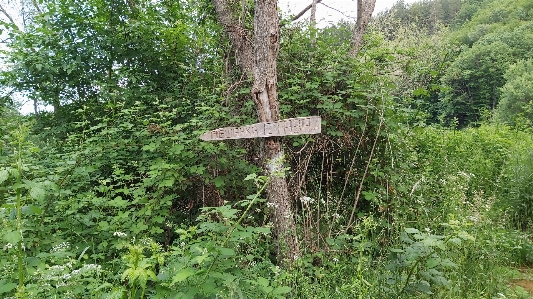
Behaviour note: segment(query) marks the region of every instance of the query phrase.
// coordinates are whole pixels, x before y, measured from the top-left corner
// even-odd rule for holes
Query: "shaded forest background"
[[[402,1],[372,19],[357,57],[349,56],[354,24],[345,21],[317,30],[306,20],[293,21],[281,13],[281,44],[277,68],[281,117],[322,116],[322,134],[284,137],[287,178],[301,254],[288,266],[278,259],[276,248],[283,247],[272,230],[271,209],[266,202],[264,190],[269,178],[262,172],[258,139],[205,142],[197,138],[205,131],[221,127],[248,125],[258,121],[250,95],[251,81],[242,72],[210,1],[157,1],[49,0],[27,3],[24,28],[18,28],[5,12],[0,25],[10,48],[1,52],[6,67],[0,74],[0,233],[3,248],[0,252],[0,295],[10,298],[530,298],[527,292],[508,283],[521,275],[515,270],[533,263],[531,228],[533,217],[533,1],[435,0],[405,5]],[[254,1],[233,1],[232,6],[238,19],[234,34],[253,32]],[[20,115],[17,93],[36,104],[31,115]],[[38,111],[39,105],[53,105],[53,111]]]

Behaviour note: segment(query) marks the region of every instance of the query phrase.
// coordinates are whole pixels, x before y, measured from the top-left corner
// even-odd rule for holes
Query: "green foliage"
[[[479,122],[483,110],[492,110],[497,106],[500,95],[500,88],[506,83],[503,75],[512,61],[510,54],[511,48],[507,45],[501,42],[496,42],[488,45],[482,44],[476,44],[471,48],[461,53],[448,69],[446,74],[443,79],[450,88],[447,92],[443,102],[445,103],[441,113],[442,118],[446,124],[451,124],[453,118],[457,118],[457,123],[459,127],[463,127],[470,123]]]
[[[426,123],[430,124],[435,123],[462,128],[471,125],[478,125],[480,121],[488,119],[502,98],[501,89],[507,81],[504,75],[512,64],[532,58],[531,13],[532,8],[530,1],[473,1],[463,1],[455,6],[452,21],[446,21],[440,24],[435,22],[442,11],[442,1],[426,1],[408,6],[400,2],[389,12],[376,19],[376,29],[383,33],[391,42],[393,55],[400,58],[389,66],[395,79],[400,105],[414,114],[410,122]],[[419,17],[421,11],[427,11],[422,14],[427,18]],[[432,16],[428,22],[427,16]],[[408,40],[409,44],[403,45]]]
[[[532,12],[533,6],[530,1],[525,0],[513,1],[502,1],[487,0],[483,1],[467,1],[459,13],[458,18],[458,24],[463,26],[454,34],[458,40],[467,45],[471,46],[487,34],[495,32],[501,32],[505,31],[509,32],[516,27],[522,25],[526,22],[531,21],[533,17]]]
[[[154,281],[158,280],[154,271],[156,265],[164,265],[164,259],[162,255],[160,255],[161,245],[148,239],[140,241],[138,244],[127,244],[127,246],[129,253],[122,258],[126,260],[126,269],[121,276],[121,279],[127,282],[131,289],[127,298],[137,298],[137,288],[141,288],[141,293],[139,298],[144,298],[148,280]],[[147,248],[150,250],[152,255],[149,259],[145,257],[144,252]]]
[[[403,1],[398,1],[388,10],[377,17],[378,23],[380,18],[393,18],[400,21],[400,27],[410,24],[417,24],[419,28],[432,33],[437,32],[440,24],[449,25],[456,22],[458,12],[463,10],[463,6],[468,5],[470,1],[469,2],[457,0],[426,0],[407,4]]]
[[[158,276],[164,288],[157,291],[157,295],[172,294],[177,298],[192,298],[216,296],[222,296],[226,298],[240,297],[251,298],[284,298],[284,294],[290,292],[291,288],[280,284],[274,277],[279,276],[280,269],[270,262],[268,248],[263,248],[265,239],[269,238],[270,227],[255,227],[243,225],[253,217],[252,212],[259,202],[264,202],[259,197],[266,185],[265,178],[250,175],[246,179],[254,179],[258,185],[259,191],[247,199],[233,206],[228,205],[212,208],[205,208],[200,217],[201,223],[197,226],[176,230],[180,235],[171,249],[167,265],[163,268]],[[256,248],[255,244],[263,244]],[[239,206],[247,208],[240,210]]]
[[[46,2],[46,9],[23,31],[15,30],[11,32],[10,52],[7,59],[13,66],[10,70],[2,73],[1,83],[21,91],[30,93],[32,98],[54,106],[55,110],[59,110],[60,105],[76,102],[94,103],[105,103],[109,95],[123,89],[151,92],[170,92],[183,77],[179,76],[191,65],[195,63],[186,49],[191,34],[187,29],[180,5],[171,5],[166,2],[157,3],[143,2],[131,6],[124,2],[110,4],[105,1],[85,1],[82,5],[79,1],[60,0]]]
[[[348,57],[349,45],[343,37],[351,29],[340,23],[337,27],[323,29],[323,37],[311,45],[308,38],[311,33],[301,28],[289,28],[287,40],[282,40],[279,69],[280,73],[279,84],[280,109],[284,117],[315,115],[321,115],[323,134],[316,136],[298,136],[287,138],[287,152],[296,154],[289,156],[291,169],[289,181],[299,199],[297,208],[303,213],[298,216],[298,221],[309,229],[304,229],[305,250],[310,253],[328,248],[324,240],[338,234],[345,234],[354,224],[359,214],[371,211],[372,199],[362,194],[363,186],[372,194],[377,189],[383,189],[382,181],[386,162],[374,158],[386,155],[383,141],[386,135],[385,128],[397,125],[392,120],[395,106],[387,93],[392,87],[390,80],[386,75],[376,75],[379,69],[389,64],[395,58],[381,47],[383,41],[382,36],[378,33],[368,35],[367,46],[361,51],[362,59],[358,61]],[[331,211],[335,218],[325,217],[320,225],[312,225],[313,221],[325,210]],[[330,44],[338,45],[333,52],[330,48]],[[309,55],[301,56],[303,51],[309,51]]]
[[[323,134],[285,137],[290,195],[293,199],[302,254],[291,267],[280,268],[275,257],[276,245],[263,192],[267,183],[258,173],[258,139],[203,143],[197,137],[208,129],[256,122],[247,83],[236,70],[208,1],[119,2],[58,0],[45,2],[42,13],[23,31],[11,30],[11,71],[2,73],[2,85],[24,91],[32,99],[59,105],[54,113],[41,113],[24,118],[3,106],[0,111],[0,269],[0,296],[7,298],[465,298],[523,298],[523,294],[506,286],[513,273],[508,268],[533,264],[533,243],[528,233],[533,217],[531,203],[533,158],[528,119],[531,108],[527,98],[532,42],[528,1],[517,1],[518,11],[511,11],[510,1],[427,1],[409,6],[399,3],[393,15],[383,16],[373,26],[357,59],[347,58],[352,28],[348,22],[311,32],[304,24],[284,25],[278,69],[280,108],[283,117],[321,115]],[[513,127],[479,122],[498,102],[503,95],[498,110],[522,114]],[[437,122],[463,127],[478,121],[477,127],[460,130],[426,125]],[[243,10],[238,1],[232,4],[240,14],[249,12],[251,2]],[[245,31],[250,29],[249,15],[243,18]],[[441,22],[457,26],[447,30]]]
[[[499,206],[508,223],[517,228],[526,229],[533,223],[533,208],[531,199],[533,186],[532,175],[533,156],[532,147],[533,141],[529,133],[516,132],[517,139],[510,150],[509,158],[505,162],[501,176],[502,185],[501,186],[501,202]]]
[[[496,117],[499,121],[513,125],[521,125],[525,127],[530,127],[533,120],[533,66],[533,62],[532,58],[527,60],[522,60],[511,66],[505,75],[506,81],[505,85],[502,88],[502,97],[496,112]]]
[[[492,33],[483,35],[471,48],[464,49],[449,67],[446,74],[443,78],[444,83],[450,87],[443,99],[444,105],[441,115],[448,125],[453,117],[457,118],[460,127],[480,120],[484,110],[493,111],[503,97],[502,86],[515,77],[505,75],[511,65],[515,62],[532,57],[533,53],[531,52],[533,35],[531,35],[532,23],[528,22],[521,26],[515,27],[509,32],[509,27],[503,27]]]
[[[400,297],[403,293],[413,293],[432,294],[432,287],[441,288],[450,288],[452,283],[445,277],[447,272],[458,267],[450,258],[453,248],[464,246],[464,241],[473,242],[474,238],[466,232],[461,230],[456,230],[456,221],[446,225],[454,230],[447,235],[448,236],[432,234],[431,229],[427,228],[426,232],[422,232],[415,228],[406,228],[404,232],[400,235],[400,241],[402,244],[402,248],[395,248],[391,249],[391,261],[386,268],[392,273],[386,276],[388,286],[384,289]],[[390,285],[396,287],[396,289],[390,289]]]

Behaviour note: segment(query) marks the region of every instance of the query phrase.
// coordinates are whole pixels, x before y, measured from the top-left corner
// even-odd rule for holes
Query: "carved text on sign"
[[[207,132],[201,135],[199,139],[206,140],[216,140],[235,139],[250,138],[267,137],[292,135],[311,134],[317,134],[321,132],[321,120],[320,116],[312,116],[308,117],[302,117],[285,119],[274,122],[265,122],[239,127],[231,127],[221,128]]]

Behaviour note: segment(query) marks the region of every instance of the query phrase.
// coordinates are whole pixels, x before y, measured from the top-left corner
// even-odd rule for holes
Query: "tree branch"
[[[31,1],[33,5],[39,14],[42,14],[42,11],[39,6],[36,0],[33,0]]]
[[[341,11],[335,8],[330,6],[323,3],[319,3],[326,7],[335,11],[336,11],[346,17],[351,19],[355,19],[354,17],[347,15]]]
[[[292,18],[291,21],[295,21],[301,17],[303,15],[310,9],[313,7],[313,3],[309,5],[305,8],[299,13]],[[317,0],[316,3],[319,3],[323,0]]]
[[[16,24],[13,19],[1,5],[0,6],[0,10],[9,20],[12,24],[16,25]]]

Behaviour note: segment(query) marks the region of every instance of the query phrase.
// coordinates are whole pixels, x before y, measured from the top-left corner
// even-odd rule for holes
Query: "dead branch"
[[[0,10],[9,20],[12,24],[16,25],[16,24],[13,19],[1,5],[0,6]]]
[[[295,21],[301,17],[303,15],[309,10],[313,7],[314,0],[312,4],[310,4],[299,13],[292,18],[291,21]],[[317,0],[316,3],[319,3],[323,0]]]
[[[354,19],[357,19],[351,16],[347,15],[341,11],[335,8],[330,6],[323,3],[319,3],[322,5],[339,13],[348,18],[356,20]]]

